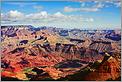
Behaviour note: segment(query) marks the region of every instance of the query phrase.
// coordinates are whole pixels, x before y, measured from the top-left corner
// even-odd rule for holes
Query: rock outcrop
[[[85,80],[97,81],[101,81],[110,80],[108,79],[114,80],[120,77],[121,75],[120,70],[121,72],[120,68],[121,68],[119,64],[116,59],[111,56],[107,54],[107,56],[106,54],[103,60],[99,65],[97,69],[93,72],[89,73],[85,78]]]
[[[50,80],[59,80],[61,78],[65,78],[65,77],[69,80],[78,80],[76,79],[83,80],[108,80],[110,79],[115,80],[120,77],[120,69],[121,55],[117,53],[121,53],[120,42],[120,34],[116,35],[116,33],[114,34],[110,34],[110,36],[108,32],[101,31],[97,31],[93,30],[94,31],[84,30],[75,29],[73,30],[68,30],[50,27],[50,28],[45,27],[39,28],[35,28],[29,25],[18,25],[13,26],[2,26],[1,32],[2,34],[2,40],[1,44],[2,50],[1,65],[2,73],[2,77],[6,77],[17,78],[20,80],[42,80],[43,78],[47,78],[44,80],[51,78]],[[105,56],[103,61],[102,62],[98,67],[94,68],[92,65],[93,69],[89,66],[91,65],[97,61],[103,59],[104,54],[101,55],[100,53],[106,53],[104,52],[111,53],[112,53],[110,57],[109,56]],[[75,74],[77,77],[76,73],[80,70],[78,77],[77,79],[76,77],[72,79],[67,75],[71,75]],[[27,68],[31,69],[34,69],[28,72],[23,70]],[[119,40],[115,41],[110,38],[119,38]],[[85,78],[80,78],[83,74],[84,74],[88,75],[83,77]],[[84,69],[87,68],[84,73],[83,69]],[[56,67],[54,66],[59,65]],[[117,54],[114,53],[116,52]]]

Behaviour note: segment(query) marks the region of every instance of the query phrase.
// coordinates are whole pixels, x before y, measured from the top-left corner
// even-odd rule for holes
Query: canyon
[[[94,80],[98,81],[109,80],[116,80],[116,79],[121,77],[121,64],[120,66],[121,60],[121,31],[119,30],[91,30],[69,29],[65,29],[53,27],[34,27],[30,25],[15,25],[11,26],[2,26],[1,33],[1,48],[2,53],[1,58],[1,67],[2,73],[1,71],[2,80],[34,80],[82,80],[80,81],[89,80],[94,81]],[[105,70],[109,70],[106,73]]]

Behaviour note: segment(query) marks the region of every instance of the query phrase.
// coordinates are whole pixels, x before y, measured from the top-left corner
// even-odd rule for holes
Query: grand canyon
[[[72,29],[68,29],[52,27],[43,26],[39,27],[35,27],[31,25],[7,25],[5,26],[1,26],[1,80],[4,81],[36,81],[90,81],[120,81],[121,79],[121,31],[120,29],[108,30],[92,30]]]

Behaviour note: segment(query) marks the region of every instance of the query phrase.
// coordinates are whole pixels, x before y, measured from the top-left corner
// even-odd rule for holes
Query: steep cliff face
[[[102,60],[103,59],[103,55],[98,54],[107,50],[108,52],[110,51],[114,51],[114,50],[119,53],[121,49],[117,46],[120,46],[118,42],[111,44],[111,42],[102,40],[94,40],[88,37],[84,39],[76,39],[75,37],[70,37],[70,35],[66,36],[64,31],[63,35],[66,37],[61,36],[56,30],[51,30],[53,28],[31,28],[27,26],[16,26],[20,28],[16,28],[12,27],[2,28],[2,37],[3,39],[1,43],[2,49],[2,56],[1,60],[2,64],[2,75],[3,77],[7,77],[18,78],[22,80],[28,80],[27,76],[27,75],[32,76],[35,78],[31,78],[31,80],[36,78],[34,77],[38,77],[38,80],[42,79],[43,77],[47,77],[52,78],[56,80],[61,78],[62,77],[66,77],[67,75],[74,74],[81,69],[88,66],[92,63],[92,64],[98,60]],[[120,55],[116,54],[115,54],[111,57],[105,60],[100,65],[97,69],[95,68],[93,72],[88,73],[88,78],[86,75],[85,80],[101,80],[114,79],[118,78],[120,71],[115,71],[120,65],[121,60]],[[26,76],[26,73],[22,71],[27,68],[35,68],[37,66],[38,70],[42,70],[47,72],[41,75],[31,73],[33,74],[28,73]],[[77,35],[77,32],[73,33],[73,35]],[[73,32],[67,31],[66,30],[66,34],[68,32],[72,33]],[[88,33],[84,34],[83,34],[85,38],[85,36]],[[77,31],[79,32],[78,35],[82,31]],[[80,35],[76,37],[80,38]],[[77,80],[81,76],[78,76]],[[60,31],[60,29],[56,29],[59,31]],[[119,61],[119,65],[118,67],[118,63]],[[79,80],[83,80],[85,79],[81,79]],[[91,33],[94,34],[96,33]],[[22,76],[23,78],[20,77]]]
[[[120,79],[121,77],[121,68],[119,62],[113,57],[107,54],[107,56],[106,54],[102,60],[98,60],[93,63],[89,63],[89,65],[88,65],[84,68],[83,68],[76,72],[70,75],[68,75],[59,79],[59,80],[63,80],[76,81],[76,80],[81,81],[108,81],[106,80],[114,81],[118,81],[122,79]]]
[[[121,75],[120,70],[121,72],[120,68],[121,68],[119,63],[116,59],[111,56],[105,56],[103,60],[99,65],[97,69],[93,72],[89,73],[85,78],[85,80],[98,81],[111,80],[109,79],[114,80],[120,77]]]

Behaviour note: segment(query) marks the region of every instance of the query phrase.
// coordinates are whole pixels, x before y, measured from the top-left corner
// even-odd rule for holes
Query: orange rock
[[[2,73],[1,71],[1,76],[8,77],[15,77],[16,75],[16,73],[14,73],[7,71],[3,71]]]
[[[96,71],[89,73],[85,78],[85,80],[90,80],[94,81],[94,80],[98,81],[102,81],[110,79],[114,80],[120,76],[121,75],[120,72],[120,68],[119,64],[116,59],[110,56],[107,60],[103,61],[102,62],[98,69],[96,69]]]
[[[49,67],[45,67],[47,68],[42,69],[49,74],[51,78],[52,77],[54,79],[59,79],[61,77],[59,76],[62,72],[56,69],[57,68]]]

